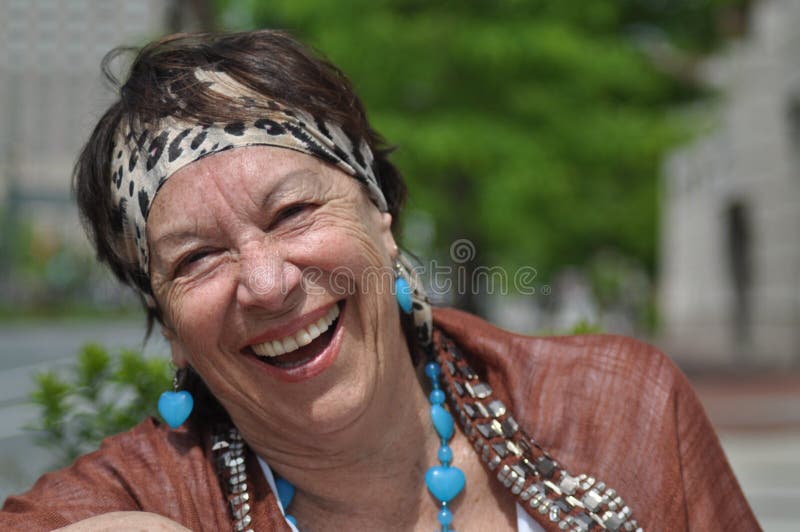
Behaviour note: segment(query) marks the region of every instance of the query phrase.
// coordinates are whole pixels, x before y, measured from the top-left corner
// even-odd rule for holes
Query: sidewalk
[[[800,429],[800,373],[790,373],[757,375],[705,376],[690,377],[690,380],[717,430],[758,431],[781,429]]]
[[[800,373],[751,376],[697,376],[690,379],[720,437],[722,444],[746,496],[765,531],[769,532],[800,531]]]

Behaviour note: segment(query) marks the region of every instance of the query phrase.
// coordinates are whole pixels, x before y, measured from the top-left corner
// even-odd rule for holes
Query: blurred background
[[[404,221],[403,245],[417,255],[473,279],[477,272],[507,271],[508,285],[485,283],[439,294],[441,301],[471,310],[504,327],[526,333],[606,332],[633,335],[659,346],[689,375],[715,426],[751,504],[766,530],[800,530],[800,193],[800,2],[793,0],[507,0],[499,1],[325,0],[1,0],[0,5],[0,469],[0,499],[28,487],[41,473],[92,447],[102,436],[152,412],[157,394],[167,383],[166,346],[158,334],[144,343],[144,317],[131,293],[117,286],[94,261],[70,195],[70,172],[80,147],[114,94],[98,69],[103,55],[116,45],[136,46],[170,32],[285,28],[322,52],[351,77],[376,127],[397,150],[394,159],[408,179],[410,194]],[[524,290],[511,278],[524,270]]]

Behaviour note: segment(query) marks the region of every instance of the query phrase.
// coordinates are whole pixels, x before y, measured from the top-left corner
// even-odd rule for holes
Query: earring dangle
[[[177,368],[173,380],[173,391],[166,391],[162,393],[158,401],[158,409],[161,416],[171,428],[175,429],[181,426],[188,418],[192,411],[194,404],[193,396],[188,391],[182,390],[178,391],[179,383],[179,373],[185,372],[186,368]]]
[[[398,304],[403,312],[409,315],[412,311],[413,306],[412,297],[412,290],[404,275],[403,269],[399,261],[395,265],[395,294]]]
[[[399,250],[396,261],[397,280],[403,278],[404,290],[400,290],[396,279],[396,286],[398,297],[398,302],[404,311],[412,314],[418,342],[425,351],[429,350],[432,340],[432,318],[431,305],[419,274],[410,257],[403,252]],[[400,292],[409,293],[408,307],[403,307],[405,301],[400,301]]]

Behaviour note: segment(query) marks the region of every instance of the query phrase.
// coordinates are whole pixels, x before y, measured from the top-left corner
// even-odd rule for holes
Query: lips
[[[272,374],[282,380],[296,381],[316,375],[332,364],[338,352],[338,342],[334,342],[344,302],[340,302],[325,310],[316,311],[300,319],[307,325],[300,326],[296,323],[281,328],[277,331],[267,334],[267,339],[262,338],[245,349],[257,360],[266,364],[262,366]],[[315,314],[323,313],[323,315],[315,319]]]
[[[306,326],[301,328],[293,334],[280,338],[253,345],[251,347],[255,354],[261,357],[278,357],[286,354],[290,354],[302,347],[312,343],[316,339],[326,332],[339,316],[339,309],[338,305],[333,305],[327,313],[322,317]]]

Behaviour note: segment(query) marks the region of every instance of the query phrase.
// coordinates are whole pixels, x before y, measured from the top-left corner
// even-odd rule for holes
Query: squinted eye
[[[195,251],[189,254],[179,262],[175,269],[174,276],[178,276],[185,272],[189,268],[194,264],[201,260],[213,252],[208,249],[201,250]]]
[[[309,203],[298,203],[289,206],[283,209],[278,213],[273,222],[273,226],[274,225],[278,224],[295,216],[299,214],[313,205]]]

